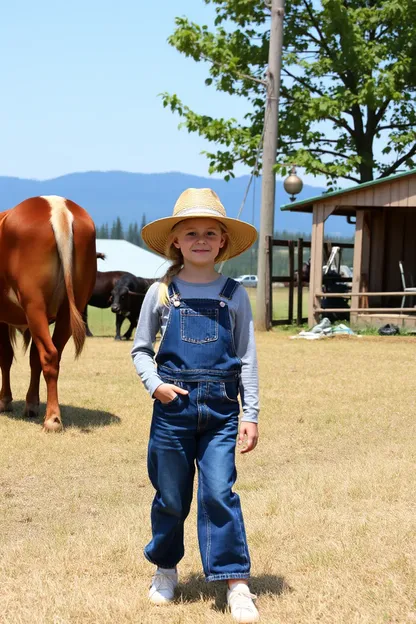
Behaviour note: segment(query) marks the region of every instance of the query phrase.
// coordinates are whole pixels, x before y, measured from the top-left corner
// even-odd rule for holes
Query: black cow
[[[88,305],[102,309],[109,308],[111,304],[111,294],[115,285],[120,278],[126,275],[132,275],[123,271],[113,271],[103,272],[97,271],[96,280],[93,292],[89,301]],[[87,336],[92,337],[93,335],[88,326],[88,306],[86,306],[83,315],[84,322],[86,326],[86,332]]]
[[[111,293],[111,309],[116,315],[116,340],[121,340],[120,332],[124,317],[130,321],[130,327],[123,336],[126,340],[130,339],[133,331],[137,324],[145,294],[152,283],[157,280],[137,277],[127,274],[119,279],[115,285]]]

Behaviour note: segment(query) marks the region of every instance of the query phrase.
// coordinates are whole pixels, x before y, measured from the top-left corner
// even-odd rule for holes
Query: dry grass
[[[275,333],[258,336],[262,387],[261,442],[254,453],[238,458],[238,489],[242,498],[253,565],[253,586],[264,624],[364,624],[416,622],[415,472],[415,338],[348,338],[314,342],[292,341]],[[134,374],[128,353],[132,343],[116,343],[111,339],[90,339],[81,360],[74,364],[72,344],[64,353],[60,389],[66,433],[59,435],[42,435],[40,424],[23,420],[21,416],[28,378],[28,362],[19,355],[12,371],[16,403],[14,415],[0,415],[1,454],[0,462],[0,621],[5,624],[151,624],[213,624],[231,621],[224,609],[224,587],[220,584],[206,585],[202,579],[195,527],[195,507],[187,523],[187,552],[180,568],[182,581],[179,603],[164,609],[150,606],[145,599],[152,568],[140,554],[149,537],[149,511],[152,495],[146,472],[146,449],[152,405]]]

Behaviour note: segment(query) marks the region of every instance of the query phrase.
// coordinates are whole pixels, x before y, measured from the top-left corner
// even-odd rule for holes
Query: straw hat
[[[147,246],[161,255],[165,255],[165,249],[167,241],[173,227],[181,221],[200,217],[214,219],[224,224],[229,235],[229,242],[227,250],[227,257],[231,258],[239,255],[253,245],[257,237],[257,232],[254,226],[239,220],[227,217],[225,210],[218,196],[211,188],[189,188],[180,195],[175,205],[172,216],[156,220],[146,225],[142,230],[142,237]]]

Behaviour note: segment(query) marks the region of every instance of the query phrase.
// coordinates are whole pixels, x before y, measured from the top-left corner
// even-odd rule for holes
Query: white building
[[[97,267],[99,271],[127,271],[139,277],[150,278],[158,278],[164,275],[170,263],[160,256],[135,245],[125,240],[103,239],[96,239],[96,251],[106,255],[106,260],[97,259]]]

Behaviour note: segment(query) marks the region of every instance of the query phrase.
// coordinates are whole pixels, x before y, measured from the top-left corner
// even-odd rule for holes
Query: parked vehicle
[[[234,278],[237,282],[241,283],[243,286],[248,287],[257,287],[258,279],[256,275],[241,275],[241,276]]]

